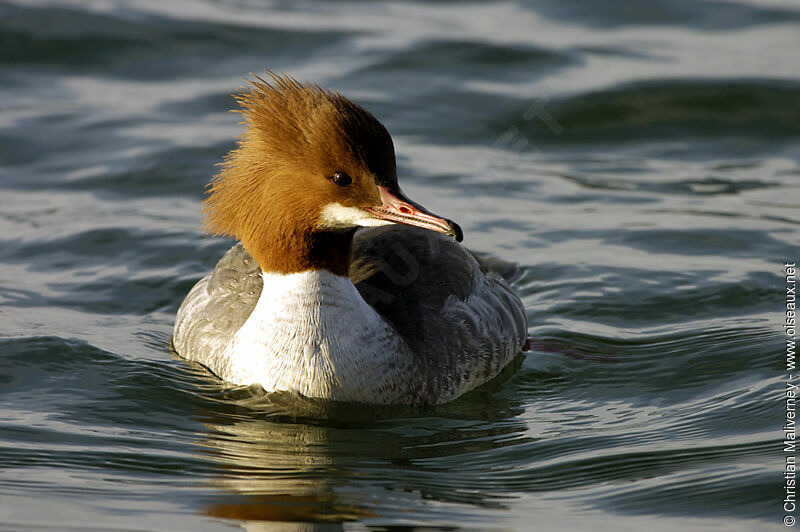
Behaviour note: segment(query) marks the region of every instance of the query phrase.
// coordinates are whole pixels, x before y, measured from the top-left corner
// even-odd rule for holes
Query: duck
[[[194,285],[177,311],[171,344],[178,355],[205,368],[227,384],[245,386],[259,385],[266,393],[287,392],[314,399],[388,405],[429,405],[449,402],[494,378],[528,346],[526,310],[511,285],[520,272],[514,264],[470,251],[460,243],[464,233],[458,223],[435,214],[405,195],[398,184],[394,145],[389,132],[370,112],[333,90],[268,71],[235,94],[246,129],[209,184],[203,210],[205,233],[237,240],[212,271]]]

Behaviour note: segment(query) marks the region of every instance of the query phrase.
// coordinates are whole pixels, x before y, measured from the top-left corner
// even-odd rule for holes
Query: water
[[[782,528],[785,362],[783,262],[798,260],[800,148],[800,7],[792,0],[641,2],[431,2],[85,1],[0,1],[0,528],[221,530],[242,526],[248,529],[391,530],[416,526],[503,530],[765,530]],[[193,283],[212,267],[231,242],[204,238],[199,231],[202,189],[241,130],[230,93],[266,67],[338,89],[376,114],[395,136],[401,182],[411,197],[463,225],[468,246],[521,263],[526,272],[518,284],[538,346],[501,379],[449,405],[419,410],[339,407],[264,398],[254,389],[229,389],[171,355],[168,347],[175,310]]]

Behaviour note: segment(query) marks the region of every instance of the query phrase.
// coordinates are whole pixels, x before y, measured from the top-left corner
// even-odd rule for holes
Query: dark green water
[[[454,2],[56,1],[0,2],[0,525],[1,529],[322,530],[405,530],[413,526],[501,530],[777,530],[783,528],[785,403],[784,262],[800,259],[800,6],[794,0]],[[231,244],[201,236],[199,200],[215,166],[241,131],[230,95],[248,74],[269,67],[340,90],[378,115],[395,137],[402,185],[413,198],[463,224],[467,246],[522,263],[526,273],[518,283],[538,345],[506,378],[446,406],[421,410],[334,408],[263,399],[255,390],[231,390],[169,354],[173,314],[187,291]]]

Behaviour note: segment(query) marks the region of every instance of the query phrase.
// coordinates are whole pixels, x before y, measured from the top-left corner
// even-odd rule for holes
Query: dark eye
[[[352,178],[345,172],[336,172],[329,177],[332,182],[341,187],[349,186],[352,182]]]

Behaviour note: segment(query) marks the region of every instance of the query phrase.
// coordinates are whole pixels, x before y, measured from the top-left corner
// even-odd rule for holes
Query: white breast
[[[263,273],[263,289],[252,314],[227,344],[212,370],[224,380],[243,385],[258,383],[267,391],[288,390],[297,392],[309,397],[321,397],[345,401],[395,402],[398,398],[416,394],[407,378],[412,360],[405,342],[361,297],[349,279],[337,276],[324,270],[285,275]]]

